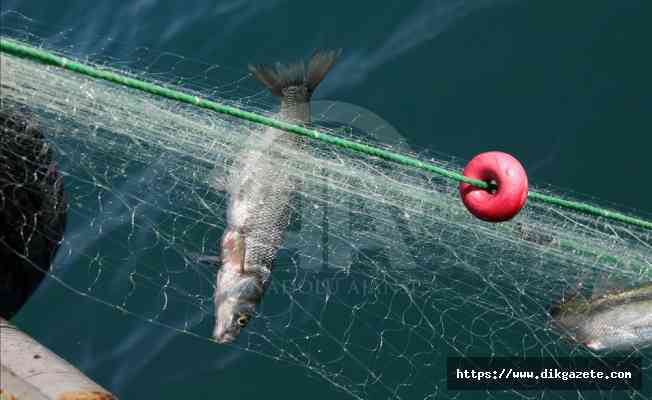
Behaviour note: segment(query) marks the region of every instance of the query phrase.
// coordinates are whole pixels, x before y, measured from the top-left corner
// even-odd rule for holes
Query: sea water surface
[[[14,12],[33,20],[37,36],[55,47],[62,36],[71,54],[124,60],[141,47],[158,54],[177,54],[246,72],[247,63],[305,58],[314,48],[343,48],[343,57],[318,90],[316,98],[347,102],[368,108],[396,127],[414,150],[426,149],[467,159],[482,151],[501,150],[515,154],[525,165],[531,181],[560,187],[613,203],[647,216],[652,212],[652,186],[648,185],[652,144],[652,54],[650,50],[652,3],[645,1],[608,1],[576,2],[473,0],[351,2],[212,0],[182,1],[138,0],[129,1],[43,0],[2,0],[1,13]],[[133,319],[68,291],[55,283],[46,282],[16,319],[27,331],[124,399],[262,399],[326,399],[347,398],[345,394],[318,377],[254,354],[222,350],[214,344]],[[68,229],[82,231],[87,221],[72,221]],[[646,392],[652,395],[652,382],[648,376]],[[420,392],[432,393],[431,386]]]

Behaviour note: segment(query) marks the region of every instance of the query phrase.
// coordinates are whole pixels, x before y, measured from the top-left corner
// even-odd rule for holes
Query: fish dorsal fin
[[[187,257],[188,261],[195,263],[214,265],[220,266],[220,257],[213,255],[207,255],[199,253],[189,253]]]
[[[220,160],[215,162],[213,166],[213,170],[209,173],[208,178],[208,183],[211,188],[217,191],[224,192],[228,192],[229,188],[229,174],[228,172],[230,167],[228,160]]]
[[[593,301],[602,298],[624,291],[626,287],[625,283],[613,277],[608,274],[605,274],[598,279],[593,288],[590,299]]]

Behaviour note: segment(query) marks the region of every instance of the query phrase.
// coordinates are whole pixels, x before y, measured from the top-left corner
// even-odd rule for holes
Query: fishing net
[[[606,282],[633,287],[652,279],[652,230],[531,199],[515,220],[496,225],[472,217],[458,198],[457,181],[314,140],[305,149],[275,147],[280,154],[276,168],[283,169],[300,184],[291,202],[291,226],[275,263],[272,282],[255,317],[236,343],[224,347],[278,362],[286,373],[316,377],[350,398],[540,398],[647,398],[645,391],[609,392],[447,392],[445,359],[452,356],[600,357],[597,353],[564,340],[551,326],[548,311],[552,303],[581,282],[588,293]],[[224,180],[247,142],[264,137],[265,127],[238,119],[2,53],[0,57],[2,101],[28,106],[54,148],[67,197],[68,227],[48,279],[84,298],[98,301],[120,316],[181,336],[210,341],[214,321],[213,294],[216,268],[197,261],[203,255],[217,255],[226,215]],[[182,59],[165,75],[158,74],[156,60],[145,54],[134,59],[146,66],[139,72],[114,60],[96,59],[83,61],[137,79],[153,81],[261,115],[274,116],[276,100],[244,73],[225,83],[218,75],[234,71],[202,66],[194,76],[191,70],[198,65]],[[396,151],[449,170],[461,171],[462,162],[440,154],[409,151],[389,124],[362,108],[337,102],[314,102],[313,122],[322,132]],[[644,350],[644,385],[650,385],[650,350]],[[555,196],[555,189],[534,186],[531,191]],[[32,36],[11,34],[39,46]],[[186,78],[178,78],[177,70],[185,71]]]

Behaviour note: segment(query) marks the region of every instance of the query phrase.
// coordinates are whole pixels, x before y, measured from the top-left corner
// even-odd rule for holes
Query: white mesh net
[[[500,224],[485,223],[471,216],[461,203],[455,182],[311,141],[309,151],[286,153],[288,173],[304,182],[292,205],[292,219],[288,236],[276,260],[272,281],[256,316],[232,348],[281,362],[323,379],[351,398],[442,398],[467,396],[446,390],[445,369],[447,356],[601,356],[564,339],[551,327],[548,308],[566,292],[581,282],[586,292],[607,285],[637,286],[652,279],[652,236],[650,231],[531,201],[513,221]],[[2,54],[1,61],[2,100],[29,106],[56,151],[68,201],[68,228],[49,276],[82,297],[91,298],[155,328],[210,341],[214,317],[212,302],[215,268],[196,262],[196,255],[215,255],[225,223],[225,195],[214,183],[229,170],[245,139],[263,134],[263,128],[245,122]],[[210,80],[225,70],[208,66],[194,77],[172,81],[199,95],[272,116],[275,100],[245,74],[218,86]],[[315,103],[313,121],[332,134],[374,143],[391,136],[391,126],[364,110],[344,103]],[[598,398],[610,395],[644,399],[650,394],[634,390],[627,392],[485,392],[482,396],[492,398]],[[414,155],[458,171],[461,165],[447,156]],[[644,384],[650,385],[650,349],[641,351],[645,364]],[[152,68],[131,75],[149,80],[164,79]],[[121,64],[112,61],[104,67],[121,68]],[[396,141],[391,149],[402,150],[404,145]]]

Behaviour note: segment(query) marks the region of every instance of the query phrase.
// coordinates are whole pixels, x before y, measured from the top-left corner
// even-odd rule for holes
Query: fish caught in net
[[[228,175],[237,171],[240,154],[262,144],[277,155],[267,167],[294,183],[286,236],[275,256],[273,278],[256,313],[232,344],[224,344],[307,372],[352,398],[463,398],[460,394],[446,391],[446,358],[453,356],[601,357],[599,349],[569,339],[552,318],[564,294],[582,282],[582,291],[598,296],[605,279],[628,288],[643,287],[652,280],[652,230],[532,200],[513,221],[493,225],[471,216],[460,202],[456,184],[448,178],[315,141],[307,141],[301,149],[282,141],[271,143],[265,127],[99,80],[1,53],[2,101],[28,106],[47,134],[47,141],[56,151],[68,198],[69,226],[48,276],[78,295],[99,301],[121,316],[213,342],[215,267],[197,259],[216,252],[216,245],[228,227]],[[340,118],[353,108],[343,103],[312,110],[311,121],[325,133],[382,146],[372,129],[361,132],[355,125],[365,116],[357,111],[343,125]],[[245,98],[223,101],[236,107],[273,117],[273,101]],[[460,170],[460,163],[446,156],[409,155],[451,170]],[[630,351],[644,360],[644,383],[650,384],[650,350],[636,344]],[[524,398],[569,398],[569,393],[517,393]],[[220,91],[202,92],[201,88],[184,88],[200,98],[220,98]],[[600,398],[606,392],[576,392],[570,398]],[[625,398],[645,399],[649,394],[631,389]],[[481,393],[492,399],[516,394],[508,391]],[[536,187],[537,192],[553,195],[555,190]],[[260,179],[275,180],[279,175],[260,174]]]

